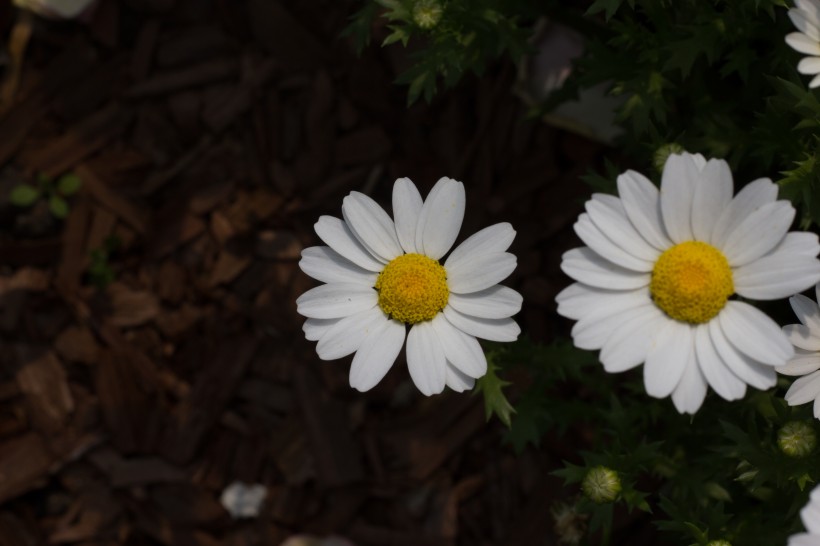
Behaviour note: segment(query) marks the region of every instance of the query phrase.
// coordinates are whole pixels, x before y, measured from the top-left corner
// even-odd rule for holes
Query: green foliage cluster
[[[603,545],[611,534],[614,509],[620,504],[628,511],[646,511],[670,544],[702,546],[719,539],[743,546],[786,544],[786,537],[800,531],[799,510],[806,504],[811,486],[820,480],[820,451],[816,446],[803,458],[787,454],[778,445],[778,431],[788,423],[801,422],[820,434],[820,422],[812,417],[811,405],[789,407],[783,399],[786,379],[777,389],[765,392],[751,391],[740,401],[726,402],[712,392],[695,416],[678,415],[669,399],[659,400],[646,396],[640,369],[621,375],[606,374],[593,352],[578,350],[565,340],[545,347],[525,340],[509,345],[494,345],[488,353],[494,373],[478,381],[490,407],[503,409],[508,403],[501,388],[495,388],[506,374],[527,372],[533,383],[520,394],[505,440],[519,453],[529,444],[539,445],[546,438],[588,446],[555,474],[577,489],[590,468],[602,465],[619,473],[623,490],[614,504],[597,504],[581,496],[574,509],[589,516],[588,533],[598,532]]]
[[[408,101],[432,97],[441,82],[447,87],[469,72],[479,73],[499,54],[517,59],[528,50],[527,39],[541,16],[568,25],[585,37],[586,49],[567,84],[534,112],[546,112],[579,90],[603,84],[624,100],[616,118],[624,131],[615,144],[642,173],[657,172],[658,157],[671,147],[729,161],[737,188],[756,178],[769,177],[779,183],[781,196],[791,200],[800,212],[802,229],[816,229],[820,222],[820,97],[796,69],[802,55],[790,49],[783,38],[795,29],[786,14],[792,3],[781,0],[590,0],[571,3],[549,0],[363,0],[364,8],[353,18],[348,32],[363,48],[376,17],[386,17],[390,33],[383,45],[396,48],[418,42],[410,68],[398,80],[408,86]],[[557,472],[580,496],[564,513],[580,515],[588,534],[581,544],[608,543],[612,538],[613,514],[622,510],[648,513],[670,544],[706,546],[723,542],[744,546],[785,544],[788,536],[802,530],[798,514],[820,476],[820,450],[813,445],[803,457],[785,452],[778,444],[778,432],[790,422],[804,423],[820,435],[820,425],[807,406],[789,407],[782,398],[790,380],[782,377],[776,389],[766,392],[749,391],[743,401],[725,402],[712,392],[696,416],[680,416],[669,401],[647,397],[639,371],[618,375],[605,374],[595,353],[577,350],[566,340],[544,347],[525,340],[492,348],[488,355],[489,373],[477,383],[489,415],[496,415],[508,428],[505,439],[516,452],[549,439],[584,447]],[[600,466],[617,471],[623,487],[613,504],[591,502],[580,494],[580,485],[590,468]],[[607,161],[605,174],[589,174],[584,181],[595,191],[613,192],[619,169]],[[434,3],[440,7],[435,24],[420,24],[413,8]],[[525,386],[510,380],[522,371],[532,380]]]
[[[446,89],[455,84],[468,72],[481,74],[490,61],[505,53],[518,60],[527,50],[527,31],[510,5],[518,0],[426,0],[368,0],[363,8],[353,16],[345,34],[351,36],[359,50],[369,43],[371,26],[376,17],[386,17],[390,32],[381,45],[400,43],[406,47],[413,40],[418,48],[411,54],[412,66],[398,77],[398,83],[408,85],[408,105],[423,97],[428,101],[434,96],[440,80]]]

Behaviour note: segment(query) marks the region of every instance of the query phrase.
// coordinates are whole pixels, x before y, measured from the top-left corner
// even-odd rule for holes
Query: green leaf
[[[82,185],[82,181],[80,177],[73,173],[68,173],[59,178],[57,185],[58,192],[64,196],[70,196],[76,193]]]
[[[69,212],[69,207],[67,201],[58,195],[54,194],[49,198],[48,206],[49,204],[49,209],[54,217],[61,219],[66,218]]]
[[[485,409],[485,414],[488,421],[495,414],[503,424],[509,428],[511,425],[511,418],[515,410],[507,399],[502,389],[511,383],[503,380],[497,375],[498,366],[488,359],[488,369],[486,374],[477,381],[477,385],[476,392],[480,392],[484,395]]]
[[[37,188],[28,184],[21,184],[12,189],[10,196],[10,202],[16,206],[21,207],[28,207],[34,204],[40,196],[40,190]]]
[[[607,22],[617,11],[623,2],[623,0],[596,0],[589,8],[586,13],[588,15],[592,15],[604,11]]]
[[[368,2],[363,8],[350,17],[348,26],[341,32],[341,37],[351,37],[357,55],[360,55],[364,48],[369,45],[371,36],[371,26],[376,14],[378,7],[375,3]]]

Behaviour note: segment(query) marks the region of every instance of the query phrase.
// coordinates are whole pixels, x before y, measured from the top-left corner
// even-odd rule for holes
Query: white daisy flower
[[[571,330],[575,346],[591,350],[600,349],[600,359],[608,372],[622,372],[644,363],[644,382],[648,394],[661,399],[670,395],[680,413],[695,413],[702,404],[709,384],[720,396],[730,401],[744,397],[747,384],[763,390],[776,384],[775,366],[783,364],[795,354],[786,336],[772,319],[748,303],[730,298],[735,293],[744,298],[762,300],[780,299],[805,289],[820,280],[819,244],[817,235],[804,232],[787,233],[796,212],[788,201],[776,201],[777,186],[768,179],[759,179],[747,185],[733,198],[733,178],[726,161],[683,153],[670,155],[664,167],[660,192],[645,176],[630,170],[617,178],[619,197],[595,193],[574,228],[586,246],[565,252],[561,266],[564,272],[578,282],[563,290],[557,297],[559,314],[578,321]]]
[[[477,338],[504,342],[515,341],[521,329],[511,317],[521,309],[522,297],[516,291],[498,284],[515,270],[517,258],[507,251],[516,235],[510,224],[500,223],[481,230],[458,245],[442,265],[438,262],[450,249],[458,236],[465,210],[464,184],[448,178],[439,179],[424,202],[415,185],[407,177],[395,181],[392,198],[395,221],[370,197],[353,191],[342,201],[343,220],[326,215],[314,225],[316,233],[328,246],[309,247],[302,252],[301,270],[325,284],[309,290],[297,299],[297,311],[308,318],[303,326],[307,340],[318,341],[316,352],[322,360],[340,359],[355,352],[349,375],[350,386],[364,392],[375,386],[391,368],[407,338],[407,359],[410,375],[418,389],[425,395],[440,393],[447,386],[459,392],[472,388],[476,379],[486,374],[487,362]]]
[[[788,45],[799,52],[808,55],[799,62],[797,69],[802,74],[815,76],[809,84],[810,89],[820,86],[820,0],[795,0],[795,7],[788,11],[789,17],[799,31],[788,34],[785,39]]]
[[[788,542],[788,546],[820,546],[820,485],[811,492],[809,502],[801,511],[801,519],[807,532],[791,536]]]
[[[814,402],[814,415],[820,420],[820,308],[816,302],[805,296],[799,294],[790,298],[790,303],[800,323],[785,326],[783,330],[795,348],[795,354],[786,365],[778,368],[779,373],[791,376],[802,376],[793,383],[784,397],[791,406]],[[816,288],[816,297],[820,299],[820,284]]]

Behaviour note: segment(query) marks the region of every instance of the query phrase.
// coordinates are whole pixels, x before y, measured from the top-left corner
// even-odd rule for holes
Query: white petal
[[[325,332],[317,344],[316,351],[321,360],[332,360],[342,358],[351,354],[359,348],[367,336],[376,330],[380,329],[383,323],[390,320],[378,306],[343,318]]]
[[[743,398],[746,392],[746,383],[734,374],[728,367],[718,353],[711,339],[708,324],[700,324],[695,329],[695,352],[700,369],[709,384],[723,399],[731,401]]]
[[[725,336],[718,320],[708,322],[710,337],[715,348],[724,362],[735,375],[750,386],[763,390],[773,387],[776,383],[777,375],[773,367],[760,363],[749,357],[734,347]]]
[[[792,535],[789,537],[787,546],[820,546],[820,543],[818,543],[817,536],[813,534],[803,533]]]
[[[782,241],[795,216],[795,208],[787,201],[779,201],[762,206],[737,225],[733,232],[729,234],[721,249],[732,267],[739,267],[760,258],[773,249]]]
[[[820,334],[820,307],[816,302],[801,294],[796,294],[788,300],[795,314],[802,324],[810,327],[815,333]]]
[[[820,42],[814,40],[802,33],[794,32],[787,35],[785,39],[786,43],[798,52],[814,56],[820,56]]]
[[[353,359],[350,370],[349,378],[350,386],[362,392],[367,391],[374,387],[386,374],[392,366],[404,343],[406,327],[403,323],[393,320],[388,320],[378,329],[374,331],[366,338],[357,351]]]
[[[805,351],[801,349],[795,349],[795,356],[784,365],[777,368],[777,372],[784,375],[795,376],[802,376],[817,371],[820,367],[820,353],[813,351]]]
[[[819,87],[820,87],[820,75],[817,75],[809,82],[808,87],[812,89]]]
[[[696,361],[696,357],[694,352],[692,352],[683,374],[678,384],[672,394],[672,400],[677,410],[682,414],[695,414],[702,404],[705,398],[707,391],[707,381]]]
[[[514,320],[510,318],[500,319],[485,319],[473,317],[460,313],[449,305],[444,308],[443,314],[451,324],[463,332],[475,337],[492,341],[506,342],[515,341],[520,333],[520,328]]]
[[[473,388],[475,384],[475,379],[464,374],[456,368],[447,360],[445,382],[448,387],[454,391],[460,393]]]
[[[797,8],[804,12],[808,19],[816,23],[820,22],[820,2],[817,0],[795,0],[795,4]]]
[[[600,231],[617,246],[621,248],[636,258],[654,263],[661,253],[649,244],[638,232],[631,223],[627,215],[621,200],[613,196],[604,194],[594,194],[591,200],[586,202],[586,209],[591,220]]]
[[[746,298],[760,300],[771,300],[785,298],[815,285],[820,279],[820,261],[813,257],[788,254],[776,254],[761,258],[736,269],[733,273],[735,292]]]
[[[713,230],[711,244],[719,248],[724,248],[729,235],[733,233],[737,226],[757,210],[767,204],[775,201],[778,190],[776,185],[767,178],[763,178],[754,181],[742,188],[725,209],[721,215]]]
[[[303,325],[303,329],[306,339],[310,341],[317,341],[335,324],[341,320],[340,318],[330,319],[320,319],[308,318]]]
[[[388,262],[403,253],[396,231],[395,225],[389,215],[370,196],[354,191],[344,198],[342,208],[344,220],[358,240],[374,255]]]
[[[817,22],[810,19],[805,12],[795,9],[790,9],[787,14],[797,29],[801,32],[805,34],[810,38],[815,40],[820,41],[820,31],[818,28]]]
[[[783,327],[783,332],[787,337],[791,344],[798,348],[808,351],[820,351],[820,337],[814,336],[808,327],[801,324],[791,324]]]
[[[654,264],[648,261],[637,258],[619,246],[599,229],[593,222],[587,213],[584,213],[579,216],[578,220],[573,226],[576,233],[579,237],[588,247],[607,260],[617,265],[634,271],[645,272],[650,272]]]
[[[805,57],[798,63],[797,68],[798,72],[805,75],[814,75],[820,73],[820,58],[816,57]]]
[[[409,178],[400,178],[395,181],[392,196],[392,205],[396,231],[400,244],[406,253],[420,253],[415,241],[417,225],[423,202],[422,198],[417,188]]]
[[[717,318],[726,337],[733,346],[756,361],[775,366],[783,364],[794,355],[793,347],[775,322],[763,312],[745,302],[735,301],[729,301],[719,314]]]
[[[412,326],[407,337],[407,359],[409,373],[414,383],[421,393],[427,396],[441,393],[445,388],[446,365],[444,352],[430,321],[423,321]]]
[[[435,332],[443,349],[446,359],[456,368],[469,377],[478,378],[486,374],[487,370],[487,363],[485,355],[479,343],[476,338],[463,332],[451,324],[443,314],[439,313],[431,322]]]
[[[692,154],[684,151],[682,155],[690,157],[693,161],[697,167],[699,171],[702,171],[707,163],[706,159],[702,154],[698,153]]]
[[[460,260],[453,266],[445,266],[448,287],[451,292],[464,294],[477,292],[497,284],[505,279],[514,271],[517,264],[516,256],[506,252],[499,252],[476,256],[469,260]]]
[[[520,311],[523,299],[517,291],[502,285],[496,285],[480,291],[467,294],[450,293],[448,303],[461,313],[478,317],[494,319],[510,317]]]
[[[779,244],[771,252],[768,256],[789,254],[816,257],[820,252],[820,240],[817,234],[809,232],[789,232]]]
[[[820,487],[815,486],[810,496],[810,502],[800,511],[801,519],[807,531],[815,535],[815,538],[820,539],[817,535],[820,535]]]
[[[691,225],[692,207],[695,186],[700,176],[699,169],[690,155],[671,154],[667,160],[663,170],[660,195],[661,208],[665,227],[672,241],[680,243],[694,239]]]
[[[421,209],[415,237],[416,245],[426,256],[438,260],[449,251],[456,239],[460,230],[464,215],[466,203],[465,191],[462,183],[445,177],[439,180],[430,192]]]
[[[631,290],[648,286],[650,282],[650,274],[633,271],[623,268],[603,258],[586,246],[570,250],[562,255],[561,270],[575,280],[594,287],[616,290]]]
[[[814,400],[820,396],[820,372],[815,372],[811,374],[797,379],[790,387],[785,396],[786,401],[792,406],[806,403]]]
[[[669,319],[659,327],[649,348],[644,369],[644,382],[647,394],[657,398],[663,398],[670,395],[681,380],[694,348],[692,329],[691,325]]]
[[[617,180],[618,190],[625,210],[631,222],[646,241],[658,250],[664,250],[670,247],[672,243],[667,234],[663,222],[660,204],[660,191],[646,177],[639,173],[631,170],[619,176]]]
[[[345,283],[335,283],[318,286],[309,290],[296,299],[297,312],[309,318],[328,319],[345,317],[355,313],[369,309],[377,305],[378,301],[378,293],[371,288],[357,284]]]
[[[333,283],[346,282],[370,286],[374,286],[378,274],[364,269],[351,262],[327,246],[316,246],[307,248],[302,251],[299,266],[303,272],[315,279],[325,283]]]
[[[645,361],[652,340],[658,327],[665,322],[661,311],[653,303],[640,308],[633,314],[616,326],[609,337],[601,348],[600,359],[606,371],[610,373],[618,373],[634,368]]]
[[[622,308],[636,307],[643,303],[650,303],[649,292],[644,289],[624,291],[618,290],[610,290],[588,286],[580,283],[573,283],[558,294],[555,299],[558,304],[557,312],[564,317],[577,320],[597,310],[608,301],[616,302],[621,299],[631,301],[632,305],[626,305]]]
[[[321,216],[314,227],[316,233],[329,247],[342,256],[357,265],[369,271],[378,273],[384,268],[384,264],[375,257],[358,241],[349,228],[342,220],[329,216]]]
[[[732,200],[733,190],[732,174],[726,161],[717,159],[711,159],[706,163],[701,172],[694,190],[691,223],[695,240],[706,241],[711,240],[712,233],[720,215]]]
[[[608,308],[588,315],[579,320],[572,328],[571,333],[575,345],[580,348],[588,350],[600,349],[611,339],[616,328],[638,316],[642,316],[649,312],[646,308],[655,305],[650,303],[639,306],[622,309]]]
[[[516,233],[509,223],[498,223],[483,229],[469,237],[456,247],[444,263],[445,267],[455,267],[463,260],[471,260],[474,256],[478,256],[491,253],[505,252],[513,242]]]

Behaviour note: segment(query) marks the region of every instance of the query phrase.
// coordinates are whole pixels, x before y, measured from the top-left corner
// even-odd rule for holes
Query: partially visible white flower
[[[788,45],[799,52],[808,55],[799,62],[797,69],[802,74],[815,76],[809,84],[810,89],[820,86],[820,0],[795,0],[795,8],[790,9],[788,13],[789,17],[799,32],[794,32],[787,35],[785,39]]]
[[[820,485],[811,492],[809,503],[801,510],[801,519],[805,527],[807,532],[791,536],[788,542],[788,546],[820,546]]]
[[[67,19],[72,19],[79,16],[98,0],[13,0],[14,4],[21,8],[26,9],[47,17],[55,17]]]
[[[249,485],[239,481],[235,481],[223,490],[220,500],[221,504],[230,514],[234,519],[243,518],[252,518],[258,516],[267,494],[267,488],[263,485],[259,484]]]
[[[793,406],[810,402],[814,403],[814,415],[820,420],[820,308],[816,302],[805,296],[799,294],[790,298],[790,303],[800,323],[784,326],[783,330],[795,348],[795,354],[784,367],[777,368],[780,373],[791,376],[802,376],[792,384],[785,396],[788,403]],[[816,288],[816,297],[820,299],[820,284]]]
[[[444,177],[437,182],[424,201],[415,185],[408,178],[397,179],[392,192],[393,218],[369,196],[353,191],[342,201],[343,220],[323,215],[315,225],[316,234],[328,245],[304,249],[299,265],[306,274],[325,283],[302,294],[297,300],[297,311],[307,318],[303,329],[308,340],[318,341],[316,352],[322,360],[335,360],[355,353],[349,375],[350,386],[363,392],[373,388],[387,374],[405,343],[410,378],[425,396],[442,392],[446,385],[459,393],[469,389],[487,372],[487,361],[477,338],[503,342],[515,341],[521,329],[511,317],[521,309],[522,297],[516,291],[498,284],[512,273],[518,260],[507,251],[516,233],[508,223],[495,224],[472,235],[449,253],[459,233],[467,203],[463,183]]]
[[[742,399],[748,385],[764,390],[776,384],[775,367],[784,365],[795,353],[782,329],[762,311],[745,302],[732,298],[735,293],[748,300],[777,300],[801,291],[820,281],[820,244],[815,233],[788,231],[796,213],[790,202],[777,199],[778,187],[768,179],[754,180],[733,197],[733,179],[726,161],[688,154],[671,154],[665,163],[660,190],[641,174],[629,170],[617,179],[620,197],[595,193],[574,228],[586,246],[564,253],[561,269],[577,282],[557,295],[558,313],[578,321],[572,329],[573,342],[581,349],[598,350],[606,372],[622,372],[642,364],[646,392],[655,398],[671,397],[679,413],[696,413],[703,401],[709,385],[725,400]]]

